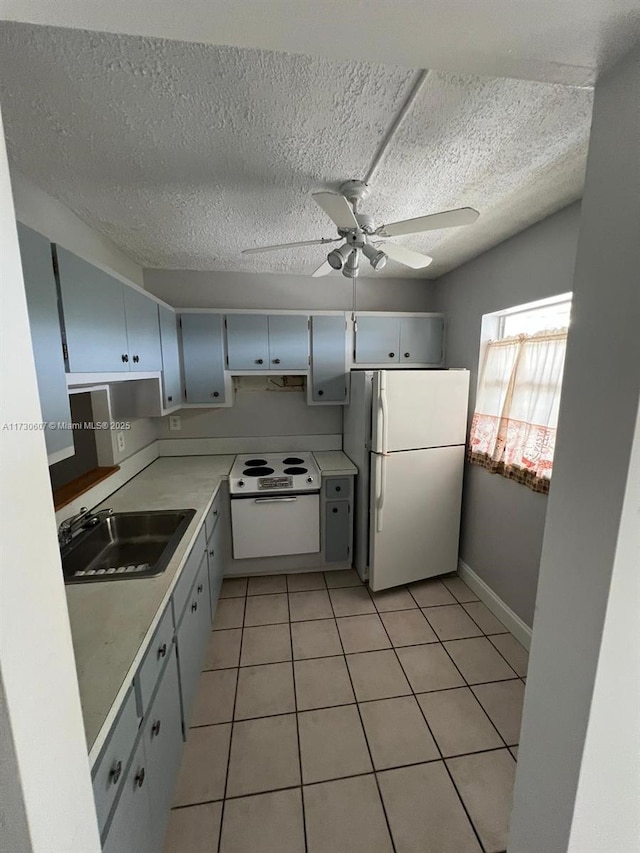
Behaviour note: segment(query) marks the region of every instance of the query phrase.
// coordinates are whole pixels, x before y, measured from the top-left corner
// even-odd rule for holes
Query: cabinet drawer
[[[167,606],[144,658],[140,666],[134,681],[136,688],[139,712],[142,717],[148,711],[154,691],[163,667],[172,650],[174,626],[171,606]]]
[[[350,483],[349,478],[339,478],[330,478],[325,481],[325,494],[328,499],[348,499],[350,496]]]
[[[174,623],[177,627],[188,598],[202,559],[206,546],[206,534],[204,524],[200,530],[195,543],[184,566],[180,577],[174,590],[172,598]]]
[[[93,770],[93,789],[99,828],[101,833],[106,824],[115,801],[127,773],[127,766],[133,750],[140,722],[137,710],[135,692],[131,689],[126,698],[117,720],[112,729],[110,737]]]
[[[221,503],[221,489],[214,499],[205,519],[206,539],[209,541],[217,524],[220,517]]]

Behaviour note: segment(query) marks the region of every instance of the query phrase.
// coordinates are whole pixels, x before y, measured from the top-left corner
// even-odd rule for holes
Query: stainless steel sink
[[[116,513],[101,519],[99,523],[79,533],[61,552],[65,583],[80,583],[112,580],[135,579],[159,575],[165,570],[182,537],[195,514],[194,508],[181,510]]]

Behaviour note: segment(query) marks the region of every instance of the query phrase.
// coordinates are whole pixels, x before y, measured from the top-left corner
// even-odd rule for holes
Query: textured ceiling
[[[17,168],[103,233],[143,266],[308,274],[325,259],[322,246],[241,257],[241,248],[334,235],[333,226],[311,198],[311,192],[336,188],[342,180],[362,176],[416,77],[412,69],[255,50],[4,23],[0,29],[0,93],[10,157]],[[372,195],[362,207],[380,223],[459,206],[475,206],[482,215],[475,225],[396,240],[435,257],[427,276],[434,278],[581,196],[592,102],[591,90],[516,80],[459,76],[431,71],[410,114],[400,127],[374,179]],[[425,276],[391,261],[381,275]]]

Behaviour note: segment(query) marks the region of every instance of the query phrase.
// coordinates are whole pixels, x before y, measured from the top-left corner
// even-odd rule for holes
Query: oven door
[[[319,493],[297,495],[251,496],[231,500],[233,555],[235,559],[253,558],[311,553],[320,552]]]

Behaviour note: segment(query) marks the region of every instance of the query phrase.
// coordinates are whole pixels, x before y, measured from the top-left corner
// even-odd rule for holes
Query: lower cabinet
[[[194,698],[206,651],[209,633],[211,629],[211,612],[208,561],[206,551],[202,556],[198,572],[185,608],[177,626],[176,639],[178,654],[183,727],[185,736],[189,726]]]
[[[209,574],[210,600],[212,619],[214,616],[223,580],[224,570],[224,550],[226,546],[226,532],[229,526],[221,522],[216,525],[212,534],[207,543]]]
[[[144,747],[144,741],[140,739],[124,782],[120,798],[103,847],[103,853],[158,853],[151,845],[150,829],[151,823],[151,813]]]

